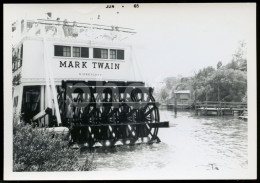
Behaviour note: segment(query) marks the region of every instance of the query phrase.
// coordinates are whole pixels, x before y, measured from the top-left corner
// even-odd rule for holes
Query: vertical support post
[[[218,101],[220,101],[220,96],[219,85],[218,86]]]
[[[45,38],[44,38],[43,38],[43,42],[44,52],[43,57],[44,55],[44,66],[45,74],[46,86],[45,88],[47,96],[46,97],[46,108],[49,107],[47,108],[52,108],[51,101],[51,95],[50,91],[49,76],[48,66],[47,59],[48,59],[46,54],[45,45]],[[52,119],[50,115],[47,115],[46,120],[48,124],[46,125],[49,126],[49,123],[50,125]],[[41,32],[42,36],[44,37],[44,35],[43,30],[44,32],[43,25],[41,28]]]
[[[49,101],[48,96],[48,92],[47,91],[48,89],[47,84],[44,88],[45,92],[44,95],[45,93],[44,97],[45,97],[44,103],[45,101],[45,108],[49,107],[48,106]],[[49,121],[50,123],[49,119],[49,115],[46,115],[44,118],[44,126],[49,126]]]
[[[220,102],[220,115],[222,116],[223,115],[222,110],[222,102]]]
[[[66,101],[67,103],[66,99],[67,91],[67,86],[66,88],[67,84],[64,89],[64,96],[62,97],[64,97],[63,101],[64,99],[63,112],[66,117],[66,108],[67,104]]]
[[[44,110],[44,85],[42,85],[40,91],[40,111]]]
[[[18,101],[17,105],[16,112],[20,113],[22,108],[22,102],[23,94],[24,86],[21,84],[19,87]],[[20,117],[18,120],[18,125],[21,121],[20,120]],[[14,99],[13,100],[14,102]]]
[[[174,102],[174,106],[175,118],[177,115],[177,96],[175,92],[174,93],[174,100],[175,98]]]
[[[218,86],[218,97],[219,109],[220,111],[222,109],[220,100],[219,89],[219,84]]]
[[[57,92],[56,90],[54,81],[53,76],[52,68],[49,64],[49,60],[47,46],[45,38],[44,39],[44,61],[46,65],[45,65],[47,69],[46,70],[47,74],[48,72],[47,78],[48,76],[48,83],[50,78],[51,84],[52,94],[53,96],[55,111],[58,124],[59,126],[61,123],[61,119],[59,109],[57,98]]]
[[[195,111],[195,115],[198,115],[197,105],[196,94],[196,89],[195,87],[194,96],[194,105]]]
[[[206,109],[208,106],[208,93],[206,89]]]
[[[197,102],[195,98],[194,102],[195,114],[196,115],[198,115],[198,111]]]
[[[44,104],[45,106],[44,101],[44,85],[39,86],[41,87],[40,92],[40,111],[43,111],[44,109]],[[40,122],[39,125],[42,126],[43,121],[44,123],[44,118],[42,118],[41,120],[40,118]]]
[[[47,107],[51,108],[52,107],[51,104],[51,98],[50,91],[49,76],[48,67],[47,60],[47,56],[45,52],[45,38],[43,42],[44,46],[43,44],[44,48],[44,60],[45,72],[46,88],[47,100],[47,104],[46,108]]]

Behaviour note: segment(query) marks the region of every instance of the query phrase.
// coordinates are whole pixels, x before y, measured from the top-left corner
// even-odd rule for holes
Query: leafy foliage
[[[212,99],[217,99],[219,94],[219,99],[224,101],[231,102],[231,101],[236,102],[241,102],[243,97],[246,95],[247,86],[247,82],[246,75],[245,73],[239,70],[229,69],[221,69],[219,70],[218,70],[210,77],[208,81],[208,85],[211,90],[210,89],[211,96],[210,96],[212,101]]]
[[[86,159],[83,165],[80,165],[78,157],[80,153],[78,150],[74,150],[68,147],[68,136],[64,134],[54,134],[54,132],[49,132],[45,129],[36,127],[34,128],[30,125],[21,123],[19,124],[14,124],[13,133],[13,171],[88,171],[94,169],[93,161],[90,157],[86,156]]]
[[[245,102],[247,99],[247,68],[246,51],[245,42],[241,41],[238,48],[233,56],[232,60],[224,66],[220,60],[216,65],[216,69],[212,67],[207,67],[202,69],[192,77],[188,78],[180,78],[170,77],[165,79],[165,87],[161,89],[161,93],[159,95],[159,101],[166,102],[172,95],[173,91],[177,89],[180,90],[190,90],[196,100],[205,101],[205,100],[212,101],[240,102],[242,101]]]
[[[169,94],[168,93],[167,89],[165,88],[164,87],[161,91],[160,96],[162,100],[164,100],[168,99]]]

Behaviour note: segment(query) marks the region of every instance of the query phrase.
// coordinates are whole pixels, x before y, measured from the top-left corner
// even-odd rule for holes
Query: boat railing
[[[19,32],[20,31],[19,35],[24,36],[40,37],[41,36],[59,38],[79,38],[80,40],[84,39],[93,40],[102,38],[103,39],[120,41],[125,39],[127,37],[136,33],[134,29],[114,26],[111,26],[96,24],[85,23],[64,21],[55,20],[41,19],[37,19],[36,21],[32,20],[21,21],[21,29],[12,29]]]
[[[128,28],[116,26],[111,26],[99,24],[81,23],[82,22],[70,21],[63,20],[65,21],[55,20],[41,19],[37,19],[37,22],[41,24],[59,25],[72,26],[73,28],[73,26],[81,28],[83,27],[84,28],[102,29],[106,30],[124,32],[132,33],[136,33],[133,28]]]

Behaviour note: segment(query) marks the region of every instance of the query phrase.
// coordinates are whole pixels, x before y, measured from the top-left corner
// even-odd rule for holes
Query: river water
[[[222,170],[246,170],[248,166],[247,148],[248,150],[247,133],[247,122],[236,118],[232,116],[224,116],[220,117],[216,116],[195,116],[193,111],[178,111],[177,116],[176,117],[173,110],[160,109],[160,115],[161,121],[170,121],[170,128],[160,128],[158,135],[162,142],[161,143],[149,145],[145,144],[133,146],[115,147],[108,150],[100,151],[96,152],[94,156],[94,162],[96,165],[96,171],[124,171],[133,170],[137,171],[142,170],[172,170],[170,171],[205,170],[215,171]]]

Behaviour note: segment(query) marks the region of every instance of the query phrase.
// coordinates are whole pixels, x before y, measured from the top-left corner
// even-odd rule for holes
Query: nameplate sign
[[[90,62],[84,61],[61,61],[60,59],[59,63],[59,67],[62,68],[75,68],[96,69],[115,70],[119,70],[120,68],[120,63],[106,62],[98,62],[94,61]]]

